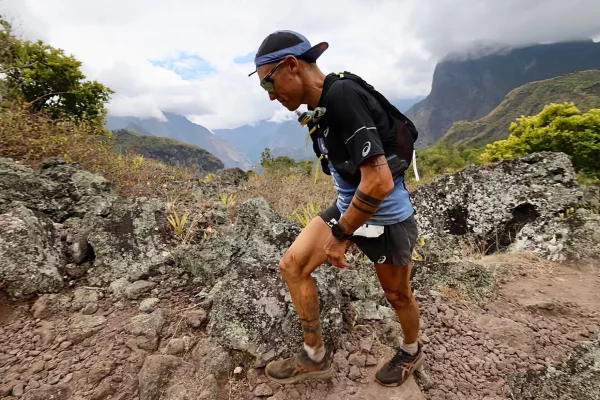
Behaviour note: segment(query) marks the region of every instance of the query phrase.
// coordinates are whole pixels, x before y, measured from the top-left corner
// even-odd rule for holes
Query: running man
[[[305,227],[280,262],[280,272],[288,287],[303,328],[304,346],[292,358],[271,362],[266,367],[266,375],[275,382],[286,384],[309,378],[329,378],[333,375],[331,349],[325,349],[320,326],[319,301],[315,282],[311,273],[326,261],[339,268],[350,267],[343,256],[350,245],[356,244],[374,264],[378,278],[387,299],[396,312],[402,327],[403,343],[394,356],[376,374],[377,381],[383,385],[394,386],[401,385],[424,360],[421,343],[418,339],[420,313],[410,286],[412,252],[418,235],[413,209],[402,173],[396,173],[404,146],[402,139],[406,137],[408,130],[404,124],[392,118],[376,98],[359,84],[349,79],[337,79],[335,74],[324,75],[315,62],[328,47],[326,41],[312,46],[303,35],[292,31],[278,31],[266,36],[255,57],[256,72],[261,85],[268,93],[270,100],[277,100],[291,112],[304,104],[311,110],[322,108],[325,113],[318,122],[318,130],[312,136],[320,151],[327,156],[324,169],[332,175],[338,196],[334,204],[322,212]]]

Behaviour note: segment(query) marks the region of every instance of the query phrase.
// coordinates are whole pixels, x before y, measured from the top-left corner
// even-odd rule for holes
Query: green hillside
[[[546,104],[551,103],[573,102],[583,113],[592,108],[600,107],[600,70],[589,70],[564,75],[555,78],[528,83],[513,90],[506,96],[503,102],[483,118],[471,122],[465,121],[456,122],[442,138],[441,142],[445,144],[455,144],[470,147],[479,147],[497,140],[506,139],[509,135],[509,126],[517,117],[538,114]]]
[[[196,146],[187,144],[174,139],[141,134],[123,129],[113,131],[113,145],[116,150],[122,153],[126,153],[131,150],[146,157],[156,159],[165,163],[173,165],[183,165],[195,167],[202,171],[212,172],[225,167],[219,159],[209,152]]]

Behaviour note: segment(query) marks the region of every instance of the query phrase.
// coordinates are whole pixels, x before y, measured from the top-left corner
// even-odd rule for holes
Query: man
[[[291,31],[276,31],[264,39],[255,58],[256,72],[263,88],[267,90],[271,100],[277,100],[292,112],[305,103],[311,111],[319,107],[326,111],[318,122],[320,135],[317,139],[321,151],[327,155],[327,167],[333,175],[338,197],[334,205],[324,211],[307,225],[280,261],[280,272],[288,287],[304,331],[304,346],[294,357],[269,363],[266,368],[266,375],[274,381],[284,384],[307,378],[328,378],[332,376],[331,349],[325,349],[321,333],[317,289],[311,273],[326,261],[337,267],[344,268],[349,267],[344,257],[347,248],[354,243],[374,262],[377,275],[387,299],[398,315],[404,336],[403,343],[393,358],[376,373],[377,382],[393,387],[402,384],[423,361],[422,344],[418,341],[419,323],[419,310],[409,284],[412,253],[418,235],[411,202],[401,174],[393,178],[393,170],[397,169],[398,157],[387,155],[383,146],[398,146],[398,132],[406,133],[406,126],[391,118],[373,96],[353,80],[334,80],[334,74],[325,75],[316,64],[316,60],[329,46],[324,42],[312,47],[304,35]]]

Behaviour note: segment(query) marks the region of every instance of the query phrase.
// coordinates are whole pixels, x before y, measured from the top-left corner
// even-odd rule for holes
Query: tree
[[[576,171],[581,171],[593,177],[600,178],[600,109],[592,109],[582,114],[573,103],[567,103],[557,104],[553,103],[545,106],[543,110],[537,115],[517,118],[510,126],[511,135],[505,140],[501,140],[488,145],[481,157],[486,162],[516,157],[531,153],[544,151],[563,152],[569,155]]]
[[[270,148],[267,147],[261,154],[261,161],[260,163],[263,168],[266,168],[272,165],[273,161],[273,157],[271,153]]]
[[[4,87],[9,98],[23,103],[36,112],[44,112],[52,118],[71,118],[88,121],[95,125],[102,126],[107,112],[105,105],[113,91],[107,87],[96,81],[88,81],[80,69],[82,63],[73,56],[65,54],[63,50],[45,44],[41,41],[34,42],[21,40],[13,34],[10,24],[0,16],[0,58],[1,70],[5,74]]]

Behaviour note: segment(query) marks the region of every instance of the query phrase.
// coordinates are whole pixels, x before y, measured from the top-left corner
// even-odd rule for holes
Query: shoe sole
[[[267,370],[265,368],[265,374],[267,378],[277,383],[282,384],[289,384],[297,382],[302,380],[309,379],[330,379],[333,375],[333,364],[328,369],[324,370],[310,372],[302,374],[288,378],[276,378],[269,375]]]
[[[383,386],[390,387],[396,387],[402,385],[414,372],[416,370],[421,367],[425,360],[425,356],[422,352],[420,358],[418,358],[413,367],[405,379],[397,382],[387,383],[383,383],[376,378],[375,379],[376,382]]]

